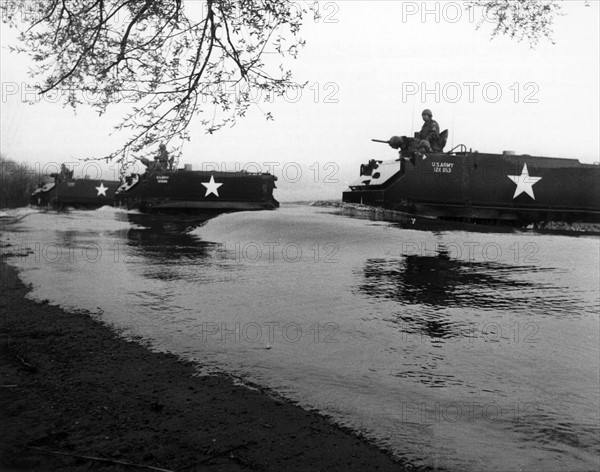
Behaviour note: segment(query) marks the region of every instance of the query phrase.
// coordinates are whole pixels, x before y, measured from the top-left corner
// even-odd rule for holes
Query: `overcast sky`
[[[319,22],[307,17],[302,35],[308,44],[291,64],[297,81],[309,83],[300,93],[268,104],[261,101],[235,126],[207,136],[198,123],[179,163],[191,163],[196,170],[211,161],[228,170],[247,165],[248,170],[273,170],[279,178],[277,196],[282,201],[340,197],[348,182],[357,178],[359,165],[371,158],[394,159],[397,153],[385,145],[370,142],[371,138],[387,139],[393,135],[410,135],[421,127],[421,109],[430,108],[442,129],[449,128],[448,147],[462,143],[481,152],[500,152],[507,150],[536,155],[572,158],[588,163],[599,161],[599,3],[592,1],[572,0],[563,2],[564,16],[558,17],[554,30],[554,45],[544,39],[537,48],[505,38],[490,39],[491,26],[485,24],[476,30],[482,12],[469,13],[460,2],[342,1],[322,1]],[[119,109],[98,118],[91,108],[81,107],[76,113],[49,99],[30,106],[34,94],[26,89],[28,58],[10,53],[6,45],[14,43],[15,33],[2,24],[1,74],[2,90],[0,134],[2,156],[42,167],[52,162],[74,162],[79,158],[103,156],[118,146],[117,138],[108,136],[119,118]],[[276,121],[266,121],[261,111],[272,111]],[[103,166],[103,179],[115,174]],[[85,169],[94,178],[95,167]]]

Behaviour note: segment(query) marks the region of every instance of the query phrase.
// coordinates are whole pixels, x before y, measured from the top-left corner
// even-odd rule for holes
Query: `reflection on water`
[[[128,221],[135,225],[126,233],[127,249],[126,262],[140,259],[138,266],[145,277],[165,281],[183,279],[196,279],[195,271],[185,271],[186,265],[200,267],[205,263],[212,263],[213,256],[218,247],[215,243],[203,241],[190,232],[203,225],[218,214],[210,213],[199,215],[150,215],[130,213],[126,215]]]
[[[457,470],[597,470],[598,436],[598,243],[593,239],[456,232],[435,229],[415,231],[417,224],[379,224],[322,213],[312,208],[283,208],[276,212],[241,213],[224,217],[144,215],[114,210],[49,215],[36,213],[12,225],[3,242],[21,241],[30,251],[13,261],[19,264],[36,297],[91,311],[101,308],[103,320],[125,328],[124,332],[149,339],[155,347],[200,360],[209,369],[222,369],[268,386],[308,406],[318,407],[344,424],[369,434],[415,464]],[[491,261],[475,250],[467,259],[464,252],[448,249],[493,245],[511,256]],[[278,250],[288,245],[301,248],[305,257],[293,263]],[[335,262],[315,257],[314,247],[325,248],[336,247]],[[512,248],[536,247],[536,260],[517,258]],[[237,248],[263,248],[262,258]],[[421,254],[399,252],[399,247],[419,248]],[[258,326],[264,330],[259,343],[252,336]]]
[[[201,258],[205,255],[210,244],[203,241],[190,232],[205,224],[211,218],[205,217],[197,217],[183,221],[162,215],[151,215],[127,214],[128,220],[137,226],[127,231],[127,244],[135,248],[152,262],[157,263],[188,258]]]
[[[146,229],[173,234],[190,232],[195,229],[205,224],[211,219],[216,217],[222,213],[214,212],[204,212],[206,213],[183,214],[176,214],[172,215],[164,214],[154,214],[132,213],[121,214],[120,217],[135,225],[140,226]]]
[[[358,289],[373,298],[393,300],[404,306],[417,306],[427,308],[419,311],[421,315],[426,314],[432,337],[444,337],[450,335],[445,328],[445,322],[437,311],[452,308],[475,308],[488,311],[499,310],[521,310],[530,314],[534,312],[544,315],[561,314],[577,304],[567,288],[532,280],[544,272],[560,272],[555,269],[530,266],[518,266],[486,261],[465,261],[451,257],[449,251],[441,247],[434,256],[409,254],[401,259],[371,258],[366,261],[363,270],[363,280]]]
[[[597,379],[598,288],[592,281],[597,277],[586,259],[597,262],[597,246],[584,251],[570,253],[574,260],[551,258],[532,264],[517,264],[505,259],[500,262],[455,257],[447,248],[457,243],[446,234],[434,234],[436,249],[432,253],[369,257],[355,270],[354,292],[372,302],[369,321],[381,319],[395,332],[387,349],[394,362],[385,366],[389,376],[395,378],[402,392],[413,391],[412,402],[404,403],[381,421],[395,419],[390,428],[405,444],[412,439],[407,426],[426,424],[431,427],[430,436],[436,437],[436,446],[448,440],[459,450],[468,450],[472,457],[486,457],[485,464],[474,465],[474,470],[597,470],[599,446],[598,401],[597,384],[588,381],[590,375]],[[538,245],[555,243],[559,249],[566,240],[535,240]],[[479,449],[473,445],[493,428],[493,432]],[[498,449],[493,463],[489,455],[496,445]],[[461,442],[461,434],[468,435],[469,441]],[[511,449],[516,455],[507,457],[505,452]],[[457,471],[469,467],[456,463]],[[553,255],[561,253],[553,248],[547,252]],[[461,243],[460,235],[450,235]],[[408,235],[400,241],[412,241]]]

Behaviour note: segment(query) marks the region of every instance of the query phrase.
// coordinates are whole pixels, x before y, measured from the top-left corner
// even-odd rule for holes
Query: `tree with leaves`
[[[533,47],[537,45],[542,37],[552,41],[552,28],[555,18],[561,14],[561,6],[558,1],[544,0],[475,0],[466,2],[469,8],[481,8],[483,12],[482,19],[478,25],[479,28],[485,21],[493,25],[492,37],[504,35],[519,41],[525,40]]]
[[[35,66],[31,76],[43,80],[38,93],[45,94],[60,91],[68,105],[75,107],[87,101],[102,114],[110,104],[131,103],[131,108],[116,129],[130,131],[121,147],[105,158],[126,161],[129,154],[149,156],[160,142],[168,143],[172,151],[178,153],[183,142],[189,138],[189,128],[195,117],[210,134],[244,115],[257,92],[266,97],[282,96],[291,88],[299,86],[282,63],[286,57],[295,57],[304,43],[299,34],[304,15],[318,13],[316,3],[301,3],[283,0],[14,0],[1,3],[3,22],[20,29],[20,45],[13,50],[29,54]],[[508,35],[517,39],[527,39],[533,46],[540,38],[550,37],[552,24],[560,8],[558,1],[526,0],[475,0],[467,3],[473,7],[484,7],[487,21],[495,22],[494,35]]]
[[[179,143],[188,138],[188,128],[194,116],[200,115],[200,123],[211,133],[245,113],[250,103],[249,96],[255,90],[260,90],[263,96],[284,94],[289,87],[297,87],[290,73],[272,56],[295,56],[304,42],[298,35],[303,15],[311,7],[299,8],[297,4],[275,0],[208,0],[204,1],[160,0],[37,0],[2,4],[4,22],[18,27],[25,23],[16,51],[30,54],[34,64],[33,77],[44,78],[39,93],[44,94],[59,90],[69,106],[76,107],[86,100],[102,114],[110,104],[133,103],[130,110],[117,129],[131,129],[131,136],[109,158],[123,158],[127,152],[152,152],[158,142]]]

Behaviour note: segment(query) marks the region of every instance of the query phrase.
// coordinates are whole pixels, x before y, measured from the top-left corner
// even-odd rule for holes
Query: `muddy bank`
[[[1,260],[0,265],[0,429],[0,470],[157,470],[148,467],[177,471],[212,470],[406,470],[410,468],[346,430],[332,425],[327,419],[261,392],[235,385],[230,378],[220,376],[196,377],[194,365],[167,354],[152,352],[142,345],[119,338],[111,329],[88,315],[68,313],[54,306],[25,299],[27,291],[14,269]],[[121,463],[130,463],[145,467],[133,467]]]

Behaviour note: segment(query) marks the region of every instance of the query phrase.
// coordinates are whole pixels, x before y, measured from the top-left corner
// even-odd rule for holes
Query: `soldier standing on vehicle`
[[[156,159],[158,162],[159,167],[160,165],[161,170],[167,170],[169,167],[169,157],[167,149],[166,151],[166,147],[162,142],[159,146],[159,151]]]
[[[434,152],[438,152],[442,150],[440,144],[440,129],[438,123],[433,118],[431,110],[425,109],[422,113],[422,117],[424,121],[423,126],[418,136],[420,140],[419,147],[424,149],[425,151]]]

